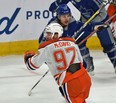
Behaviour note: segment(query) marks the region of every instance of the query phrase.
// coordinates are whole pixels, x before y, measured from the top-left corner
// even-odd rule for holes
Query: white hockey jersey
[[[46,63],[48,66],[51,72],[55,79],[59,79],[58,83],[59,82],[61,85],[65,77],[66,70],[71,64],[76,63],[82,63],[83,61],[82,57],[80,53],[80,51],[77,45],[76,43],[75,45],[75,40],[72,38],[58,38],[60,39],[52,40],[41,43],[38,51],[38,54],[34,55],[33,57],[29,59],[28,63],[26,64],[29,69],[36,69],[40,67],[43,63]]]

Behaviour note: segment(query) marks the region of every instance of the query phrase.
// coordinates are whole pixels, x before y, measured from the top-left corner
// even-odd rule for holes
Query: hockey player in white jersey
[[[64,97],[66,101],[66,103],[86,103],[85,100],[89,95],[89,93],[91,85],[91,80],[86,70],[83,66],[83,60],[78,47],[76,44],[74,39],[72,38],[67,37],[59,38],[61,37],[63,33],[63,29],[62,26],[57,23],[50,23],[45,29],[44,35],[47,41],[44,42],[40,44],[39,49],[37,54],[36,54],[32,52],[27,52],[24,57],[25,63],[28,69],[35,70],[39,68],[42,64],[46,62],[53,76],[61,90],[61,92]]]

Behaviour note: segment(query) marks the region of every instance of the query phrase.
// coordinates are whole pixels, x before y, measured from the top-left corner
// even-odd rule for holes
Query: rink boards
[[[32,50],[37,51],[38,47],[39,47],[38,40],[28,40],[24,41],[20,41],[8,42],[0,43],[0,48],[2,48],[0,51],[0,56],[12,54],[24,54],[25,51]],[[96,36],[92,36],[92,37],[88,39],[87,43],[87,47],[91,49],[92,50],[96,50],[101,49],[100,43],[97,37]]]

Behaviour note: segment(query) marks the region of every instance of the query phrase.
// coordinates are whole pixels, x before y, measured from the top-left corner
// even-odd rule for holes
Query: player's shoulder
[[[69,37],[65,37],[63,38],[59,38],[59,41],[70,41],[76,43],[74,38]]]
[[[43,48],[53,43],[61,41],[70,41],[76,43],[75,40],[75,39],[68,37],[63,37],[65,38],[60,38],[52,40],[47,41],[42,43],[39,45],[39,49]]]

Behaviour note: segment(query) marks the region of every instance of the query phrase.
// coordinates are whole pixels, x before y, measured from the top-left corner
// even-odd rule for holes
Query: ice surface
[[[64,99],[63,99],[58,90],[58,89],[57,85],[52,76],[50,72],[43,78],[40,82],[32,91],[32,92],[31,96],[28,96],[28,93],[33,86],[42,76],[48,69],[48,68],[45,64],[39,69],[35,71],[28,71],[23,61],[23,55],[16,56],[14,55],[12,56],[10,56],[0,57],[0,103],[65,103]],[[87,103],[116,103],[116,74],[114,73],[114,69],[112,65],[107,57],[107,55],[102,53],[101,51],[91,51],[91,54],[93,57],[95,68],[95,76],[91,76],[92,80],[92,87],[91,89],[89,98],[87,99]]]

